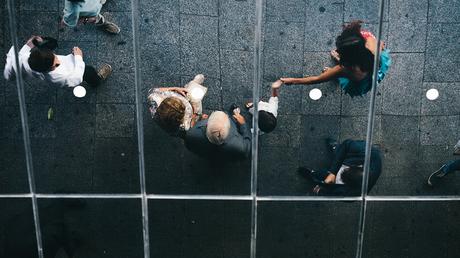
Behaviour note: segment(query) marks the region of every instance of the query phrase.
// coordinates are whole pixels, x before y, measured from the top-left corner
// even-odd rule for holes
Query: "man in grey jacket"
[[[213,157],[235,159],[248,158],[251,152],[251,134],[250,129],[242,115],[236,112],[234,112],[232,119],[224,112],[220,111],[216,111],[211,114],[207,120],[201,120],[193,127],[187,131],[184,140],[187,149],[202,157],[209,158]]]

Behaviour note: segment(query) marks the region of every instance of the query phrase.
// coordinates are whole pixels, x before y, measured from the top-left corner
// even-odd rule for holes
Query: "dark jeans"
[[[102,79],[98,74],[97,70],[92,66],[86,64],[83,77],[83,81],[87,82],[90,85],[94,87],[99,86],[102,80]]]
[[[456,171],[460,171],[460,159],[458,160],[454,160],[448,161],[445,165],[443,169],[443,171],[445,174]]]

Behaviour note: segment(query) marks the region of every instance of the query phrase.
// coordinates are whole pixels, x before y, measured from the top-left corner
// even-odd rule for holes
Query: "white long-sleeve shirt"
[[[65,56],[60,55],[56,55],[60,62],[60,65],[55,70],[44,73],[40,73],[32,70],[27,62],[30,55],[31,48],[28,45],[24,45],[18,53],[20,66],[28,77],[32,77],[40,79],[62,87],[66,86],[69,87],[74,87],[78,85],[83,81],[83,77],[85,66],[82,56],[70,54]],[[6,66],[5,64],[4,75],[5,79],[12,80],[15,78],[16,72],[15,60],[13,47],[12,46],[7,54]]]

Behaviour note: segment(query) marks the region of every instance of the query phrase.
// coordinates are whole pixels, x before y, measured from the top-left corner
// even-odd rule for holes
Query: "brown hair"
[[[155,116],[157,122],[162,129],[169,133],[176,133],[178,130],[180,125],[182,124],[185,113],[185,105],[177,98],[173,97],[169,97],[164,99],[161,103],[157,109]]]

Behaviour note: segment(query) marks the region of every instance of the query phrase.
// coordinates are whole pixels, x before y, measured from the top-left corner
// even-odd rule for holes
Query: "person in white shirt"
[[[272,90],[272,94],[268,102],[259,101],[258,105],[259,113],[259,119],[258,123],[260,131],[265,132],[263,133],[268,133],[272,131],[276,128],[277,122],[277,117],[278,105],[279,101],[278,99],[279,93],[279,89],[282,84],[282,80],[278,80],[273,83],[271,88]],[[252,115],[254,111],[253,103],[250,102],[246,104],[246,107]]]
[[[93,67],[85,64],[83,60],[83,53],[80,48],[74,47],[71,54],[65,56],[61,55],[56,55],[53,50],[46,46],[42,37],[38,36],[32,36],[20,50],[18,54],[19,66],[25,73],[28,78],[37,78],[62,87],[74,87],[79,85],[84,81],[93,86],[97,86],[111,74],[113,68],[108,64],[103,64],[98,71]],[[8,53],[4,73],[5,80],[14,80],[16,75],[16,69],[14,51],[12,46]]]

